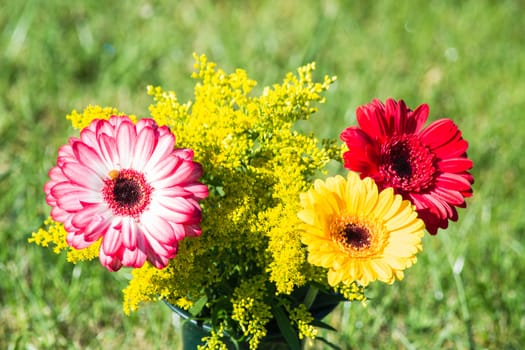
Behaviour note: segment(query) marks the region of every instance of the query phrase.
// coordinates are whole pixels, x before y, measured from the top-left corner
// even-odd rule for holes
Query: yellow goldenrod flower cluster
[[[291,322],[297,327],[298,331],[299,338],[302,339],[306,337],[311,338],[315,338],[318,333],[318,329],[311,325],[311,323],[314,319],[310,312],[309,312],[304,304],[299,304],[298,306],[289,310],[289,317]]]
[[[361,285],[355,282],[353,282],[349,284],[339,284],[337,289],[340,294],[343,295],[346,300],[351,301],[361,301],[365,305],[367,300],[364,292],[365,288]]]
[[[98,119],[109,119],[110,116],[115,115],[119,115],[123,114],[113,107],[103,107],[95,105],[89,105],[80,113],[74,110],[66,116],[66,119],[70,120],[74,128],[80,130],[88,126],[93,120]],[[132,115],[128,115],[135,123],[136,121],[136,116]]]
[[[249,343],[252,347],[256,348],[262,338],[267,335],[266,324],[272,319],[271,307],[264,302],[266,282],[260,274],[254,278],[248,278],[242,282],[235,290],[233,297],[231,301],[233,306],[232,320],[237,321],[241,329],[243,334],[249,338]]]
[[[28,241],[47,248],[51,244],[54,252],[58,254],[65,250],[67,251],[67,261],[74,263],[95,259],[98,255],[100,244],[100,240],[85,249],[78,250],[71,247],[67,244],[66,239],[67,234],[62,223],[55,222],[50,217],[44,221],[44,227],[35,232],[34,231]]]

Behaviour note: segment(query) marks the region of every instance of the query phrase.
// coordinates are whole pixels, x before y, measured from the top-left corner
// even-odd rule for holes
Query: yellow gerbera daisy
[[[365,286],[371,281],[378,280],[391,284],[397,279],[403,279],[403,271],[417,261],[415,255],[422,250],[421,239],[424,233],[424,222],[418,218],[414,206],[407,200],[403,200],[400,195],[395,195],[392,188],[388,188],[379,193],[377,186],[371,178],[360,179],[357,173],[349,172],[347,179],[340,176],[327,178],[326,181],[316,180],[313,189],[301,194],[300,198],[303,209],[297,214],[303,222],[302,242],[308,247],[308,260],[311,264],[328,268],[328,282],[332,287],[342,283],[347,284],[356,281]]]

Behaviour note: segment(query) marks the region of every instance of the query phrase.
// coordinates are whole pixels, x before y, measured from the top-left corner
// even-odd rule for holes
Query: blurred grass
[[[149,305],[128,318],[121,310],[121,289],[126,286],[129,271],[109,274],[95,262],[73,266],[51,252],[26,243],[28,235],[37,228],[49,212],[42,191],[48,169],[53,165],[57,149],[73,131],[63,117],[73,109],[82,109],[89,103],[114,106],[125,112],[146,116],[150,99],[145,93],[145,85],[152,84],[175,90],[183,101],[192,97],[192,52],[204,53],[227,71],[242,67],[263,86],[280,80],[286,73],[307,62],[317,61],[318,75],[338,75],[338,81],[329,92],[327,101],[309,127],[324,137],[336,137],[342,128],[354,123],[354,108],[375,98],[404,98],[412,108],[425,101],[431,108],[431,120],[449,116],[458,123],[470,143],[469,156],[475,161],[475,195],[469,202],[469,209],[460,211],[460,221],[435,237],[426,236],[418,264],[407,271],[405,280],[392,286],[373,285],[369,290],[371,299],[367,308],[354,304],[339,308],[330,321],[341,331],[327,336],[347,349],[520,349],[525,343],[525,290],[521,278],[525,273],[525,185],[523,180],[525,125],[525,36],[523,24],[523,1],[378,1],[374,2],[318,1],[255,2],[198,0],[189,2],[147,1],[110,2],[26,1],[5,0],[0,13],[0,309],[0,349],[34,349],[177,348],[169,311],[162,304]]]

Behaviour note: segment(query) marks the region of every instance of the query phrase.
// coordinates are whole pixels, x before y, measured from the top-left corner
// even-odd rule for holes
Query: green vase
[[[204,345],[201,339],[211,334],[211,326],[193,320],[190,313],[175,306],[165,301],[172,311],[178,315],[180,321],[181,347],[182,350],[196,350],[198,345]],[[315,299],[315,303],[311,306],[310,311],[315,319],[320,321],[333,310],[340,302],[344,300],[342,296],[335,294],[319,293]],[[266,350],[289,350],[290,348],[285,339],[279,331],[278,325],[274,322],[268,325],[268,335],[260,341],[258,348]],[[249,350],[249,344],[246,342],[237,342],[227,335],[222,340],[226,345],[228,350]],[[306,293],[306,288],[298,291],[299,298],[303,299]],[[304,343],[300,346],[304,349]]]
[[[166,303],[174,313],[178,316],[180,321],[179,326],[182,350],[196,350],[198,345],[204,345],[202,338],[209,336],[211,333],[211,328],[207,325],[199,323],[191,319],[191,315],[186,311],[166,302]],[[285,340],[280,333],[272,332],[260,341],[259,349],[272,350],[289,350],[289,347]],[[227,336],[225,336],[222,340],[226,345],[228,350],[249,350],[249,344],[246,342],[236,342]]]
[[[210,335],[210,331],[204,327],[196,323],[189,320],[182,320],[181,325],[181,338],[182,350],[196,350],[198,345],[204,345],[202,338]],[[284,338],[279,334],[270,334],[262,339],[259,344],[259,349],[270,350],[289,350],[289,347]],[[245,342],[235,343],[226,337],[221,340],[226,344],[228,350],[249,350],[249,344]]]

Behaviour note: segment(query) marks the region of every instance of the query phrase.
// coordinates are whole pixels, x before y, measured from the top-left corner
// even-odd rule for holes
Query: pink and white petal
[[[185,236],[189,237],[193,237],[200,236],[202,232],[202,230],[199,224],[192,224],[188,225],[184,225],[185,232]]]
[[[184,213],[182,214],[170,209],[163,205],[157,200],[153,200],[148,208],[148,212],[155,213],[154,215],[159,216],[165,219],[170,222],[181,223],[185,223],[189,217],[189,216]]]
[[[147,258],[147,256],[145,252],[139,249],[132,250],[126,249],[123,252],[122,259],[122,263],[123,265],[128,267],[139,268],[143,266]]]
[[[159,128],[157,124],[154,119],[148,118],[141,118],[135,125],[137,133],[138,134],[140,134],[144,128],[148,128],[154,130],[156,133]]]
[[[59,200],[64,196],[70,197],[72,196],[76,196],[76,201],[82,204],[97,203],[101,203],[103,200],[101,193],[97,191],[84,187],[82,187],[70,182],[59,182],[49,189],[49,194],[55,198]]]
[[[63,223],[69,219],[71,215],[70,213],[56,206],[52,206],[52,208],[50,214],[50,215],[54,221]]]
[[[174,139],[175,140],[175,136],[168,127],[164,125],[164,126],[159,127],[155,124],[157,127],[156,131],[157,130],[159,137],[159,138],[163,137],[167,135],[171,135]]]
[[[63,173],[60,167],[56,166],[56,167],[51,168],[49,172],[48,173],[49,178],[50,176],[50,181],[47,183],[56,183],[60,182],[69,181],[65,175]]]
[[[80,186],[93,190],[98,191],[103,187],[103,181],[101,177],[91,169],[83,165],[76,163],[65,163],[62,167],[62,171],[69,181]]]
[[[86,205],[82,202],[80,200],[85,193],[85,192],[75,189],[57,197],[55,194],[56,201],[56,205],[62,209],[70,213],[75,212],[82,210]]]
[[[113,115],[108,119],[109,123],[115,126],[115,128],[119,127],[122,123],[128,123],[133,125],[134,124],[128,115]]]
[[[190,182],[193,182],[200,177],[201,170],[199,166],[195,163],[188,161],[183,161],[175,170],[175,171],[161,179],[158,179],[155,183],[155,188],[164,188],[182,184]]]
[[[148,246],[146,252],[148,256],[152,253],[156,255],[163,256],[169,256],[172,252],[177,243],[176,239],[172,245],[166,245],[161,243],[147,230],[143,228],[144,237],[147,242]]]
[[[174,135],[170,134],[158,139],[157,145],[146,165],[142,168],[145,173],[150,173],[162,159],[166,158],[174,150],[175,140]]]
[[[93,242],[97,240],[101,237],[104,236],[110,227],[111,222],[113,218],[109,217],[98,216],[93,218],[93,220],[85,227],[83,232],[85,241],[89,242]]]
[[[138,242],[137,238],[139,234],[138,230],[138,226],[134,218],[130,217],[122,217],[122,229],[121,227],[122,242],[124,247],[129,250],[136,250],[138,247]],[[125,262],[124,265],[129,266]]]
[[[88,127],[83,129],[80,133],[80,138],[79,140],[89,146],[94,147],[99,144],[98,143],[97,136],[96,132],[92,129]]]
[[[131,166],[134,169],[141,171],[147,163],[151,156],[157,144],[158,138],[154,130],[150,127],[145,127],[138,131],[136,142],[133,151],[134,155]]]
[[[157,163],[155,167],[153,167],[148,171],[147,175],[149,183],[155,183],[156,187],[160,187],[156,184],[161,180],[166,178],[171,175],[175,172],[182,162],[182,160],[174,155],[170,154],[165,158],[161,160]]]
[[[107,136],[113,139],[115,139],[115,135],[116,136],[115,132],[116,126],[115,128],[116,119],[109,123],[109,120],[97,120],[97,122],[95,126],[94,125],[94,130],[97,135],[98,138],[103,135]]]
[[[184,189],[192,194],[194,198],[199,199],[203,199],[207,197],[209,193],[209,190],[207,186],[203,184],[196,182],[195,183],[191,183],[183,186]],[[166,189],[162,190],[165,191]]]
[[[111,226],[107,231],[102,240],[101,248],[105,254],[109,256],[116,255],[124,244],[122,244],[121,231],[119,228],[121,227],[120,219],[115,219]]]
[[[78,250],[80,249],[84,249],[92,245],[94,243],[86,241],[83,234],[75,232],[68,232],[67,236],[66,237],[66,241],[68,245]]]
[[[93,148],[87,145],[82,142],[75,142],[72,146],[73,151],[75,156],[79,163],[93,170],[100,178],[104,178],[108,174],[109,170],[100,156]]]
[[[168,246],[173,244],[176,240],[175,234],[174,234],[172,226],[162,217],[156,213],[150,210],[143,213],[141,217],[140,226],[142,230],[146,233],[149,238],[149,243],[152,244],[152,239],[161,243]]]
[[[190,162],[192,163],[193,167],[191,175],[189,175],[186,181],[186,183],[193,182],[197,181],[202,175],[203,173],[203,169],[201,164],[196,162],[192,162],[194,161]]]
[[[166,200],[160,197],[151,203],[152,207],[151,212],[155,212],[155,210],[162,210],[163,214],[167,218],[171,221],[179,223],[184,223],[193,220],[196,216],[200,217],[200,207],[195,205],[196,202],[186,198],[177,197]]]
[[[182,197],[187,198],[192,196],[194,192],[191,192],[192,188],[188,188],[188,186],[172,186],[174,187],[170,187],[161,189],[156,189],[155,192],[155,196],[161,196],[162,198],[166,198]]]
[[[156,254],[156,252],[154,251],[149,251],[147,260],[154,266],[158,269],[162,269],[166,267],[169,263],[169,259],[174,257],[176,253],[176,251],[167,256]]]
[[[137,267],[139,266],[135,266],[139,251],[138,249],[132,250],[125,248],[124,250],[123,248],[122,261],[122,265],[128,267]]]
[[[107,167],[113,169],[117,169],[121,168],[118,161],[119,157],[116,143],[114,138],[104,134],[98,136],[98,143],[101,154],[101,158],[104,160]]]
[[[182,148],[177,148],[179,149],[175,149],[173,153],[178,157],[185,160],[192,161],[192,160],[194,156],[194,152],[192,149]]]
[[[104,220],[102,219],[110,215],[106,206],[102,204],[89,204],[73,214],[71,224],[77,228],[82,231],[88,227],[92,221],[96,221],[100,222]]]
[[[143,250],[139,249],[137,249],[137,253],[135,258],[135,262],[134,265],[129,265],[136,268],[142,267],[144,264],[147,258],[147,254]]]
[[[132,157],[133,159],[134,154],[133,154],[137,137],[134,124],[130,122],[122,122],[116,131],[116,139],[120,165],[122,169],[127,169],[131,167]]]
[[[185,238],[188,234],[187,235],[186,225],[174,223],[170,223],[172,227],[173,231],[177,241],[179,241]]]
[[[63,145],[58,149],[57,162],[57,166],[61,167],[64,163],[69,162],[77,163],[77,159],[74,154],[71,144],[73,144],[78,141],[74,138],[70,138],[70,144]],[[71,140],[75,140],[75,141],[71,141]]]
[[[101,149],[101,145],[99,140],[101,135],[97,135],[93,134],[91,139],[91,134],[88,135],[90,135],[90,139],[86,141],[84,137],[82,141],[82,142],[90,147],[97,153],[99,158],[103,164],[106,170],[107,169],[113,170],[115,167],[114,161],[111,159],[107,159],[107,156],[103,153],[105,152]],[[108,137],[106,134],[104,137]]]
[[[114,272],[118,271],[123,266],[122,263],[120,256],[116,255],[107,255],[103,250],[101,245],[101,247],[99,253],[99,260],[102,265],[106,267],[109,271]]]

